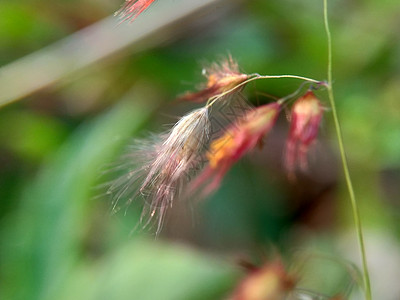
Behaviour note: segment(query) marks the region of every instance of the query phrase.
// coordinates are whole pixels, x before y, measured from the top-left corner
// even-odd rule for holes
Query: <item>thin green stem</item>
[[[267,75],[251,74],[249,79],[248,79],[241,83],[237,85],[233,88],[222,93],[212,97],[207,101],[206,106],[206,107],[210,107],[217,101],[228,94],[229,94],[252,81],[258,80],[261,79],[276,79],[287,78],[298,79],[318,84],[321,83],[320,81],[310,78],[302,76],[294,75]]]
[[[324,22],[328,45],[328,68],[327,74],[328,80],[327,89],[333,117],[334,123],[336,130],[340,153],[346,182],[351,202],[354,220],[361,254],[363,269],[363,278],[365,290],[365,295],[367,300],[372,300],[370,280],[367,261],[364,240],[360,215],[356,199],[350,174],[345,150],[343,141],[341,128],[337,113],[332,86],[332,45],[331,36],[328,19],[328,9],[327,0],[324,0]]]

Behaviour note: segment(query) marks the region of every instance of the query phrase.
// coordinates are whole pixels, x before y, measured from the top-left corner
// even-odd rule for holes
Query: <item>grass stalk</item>
[[[332,42],[328,19],[328,7],[327,0],[324,0],[324,22],[328,45],[328,65],[327,72],[328,82],[327,86],[328,96],[330,103],[339,146],[340,154],[342,162],[345,178],[351,202],[354,221],[355,223],[362,261],[363,271],[363,277],[365,292],[365,298],[368,300],[372,300],[370,280],[367,261],[362,227],[359,210],[350,174],[345,150],[343,141],[341,128],[337,113],[334,96],[332,85]]]
[[[250,78],[246,80],[232,88],[222,93],[209,98],[206,104],[207,107],[210,107],[216,102],[223,97],[239,89],[250,82],[261,79],[279,79],[286,78],[297,79],[312,83],[321,84],[321,82],[317,80],[310,78],[302,76],[294,75],[269,75],[249,74]]]

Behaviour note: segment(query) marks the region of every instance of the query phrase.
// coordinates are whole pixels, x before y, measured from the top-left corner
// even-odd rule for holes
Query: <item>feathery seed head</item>
[[[219,64],[215,63],[208,68],[204,70],[204,74],[208,80],[207,85],[208,88],[215,86],[220,87],[221,92],[227,91],[233,88],[237,85],[244,81],[248,78],[248,74],[243,74],[239,71],[239,67],[237,63],[230,55],[227,60],[223,61]]]
[[[159,148],[155,154],[155,158],[153,162],[149,167],[148,173],[143,183],[140,188],[140,191],[148,195],[150,210],[150,218],[158,213],[158,218],[157,233],[160,229],[166,212],[166,208],[172,205],[174,200],[178,197],[184,185],[190,177],[192,172],[196,171],[201,163],[201,156],[209,137],[209,121],[207,108],[201,108],[191,112],[179,120],[169,133],[166,134]]]
[[[127,197],[129,202],[140,196],[146,201],[142,214],[140,222],[144,228],[152,224],[156,226],[156,235],[161,230],[167,210],[179,196],[183,188],[195,171],[197,171],[202,163],[202,155],[208,141],[210,127],[207,108],[201,108],[193,111],[180,119],[170,131],[159,135],[156,142],[151,142],[141,143],[144,145],[129,155],[132,159],[136,159],[137,168],[130,170],[127,175],[123,176],[115,181],[110,187],[109,191],[114,194],[114,203],[123,197]]]
[[[209,134],[209,125],[208,112],[207,108],[200,108],[181,118],[173,128],[169,136],[165,142],[165,146],[171,150],[174,150],[175,147],[179,147],[179,156],[183,158],[187,158],[192,156],[192,155],[201,151],[204,146]]]
[[[209,99],[214,96],[227,92],[247,80],[249,76],[240,72],[239,67],[236,61],[235,62],[230,55],[227,60],[225,60],[220,63],[216,63],[212,64],[209,68],[203,69],[203,73],[207,79],[207,83],[204,89],[194,93],[188,93],[179,99],[182,100],[196,102],[203,102]]]

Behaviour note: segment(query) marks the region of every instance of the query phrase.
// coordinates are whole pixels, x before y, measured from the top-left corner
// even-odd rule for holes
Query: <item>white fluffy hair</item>
[[[119,167],[127,171],[108,185],[107,194],[111,195],[113,203],[113,211],[118,211],[121,200],[127,205],[140,198],[145,201],[139,224],[142,229],[156,227],[156,235],[161,231],[168,208],[172,207],[173,203],[182,193],[183,188],[194,174],[199,170],[202,164],[202,158],[209,140],[210,124],[207,107],[203,107],[192,111],[183,117],[167,132],[156,135],[144,140],[136,140],[130,150],[124,155]]]

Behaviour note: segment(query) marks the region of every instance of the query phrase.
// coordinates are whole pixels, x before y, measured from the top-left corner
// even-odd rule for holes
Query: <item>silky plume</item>
[[[112,195],[114,212],[118,210],[121,199],[125,199],[127,205],[139,198],[144,199],[144,205],[138,226],[143,229],[156,227],[156,235],[161,231],[167,211],[179,197],[190,179],[202,167],[204,154],[209,139],[210,125],[208,113],[208,109],[204,107],[193,111],[181,118],[168,132],[155,135],[148,139],[136,141],[134,146],[128,154],[124,156],[124,161],[127,161],[129,170],[110,184],[107,193]]]

